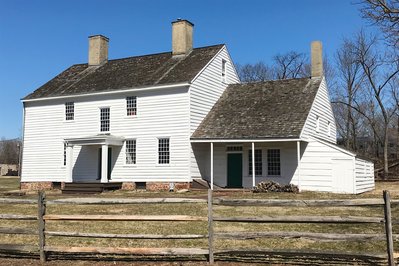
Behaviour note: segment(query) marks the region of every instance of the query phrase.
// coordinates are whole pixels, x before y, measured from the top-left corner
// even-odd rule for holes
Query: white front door
[[[354,182],[353,164],[353,160],[349,159],[333,159],[332,162],[332,192],[341,193],[353,193],[354,191],[354,186],[353,182]]]

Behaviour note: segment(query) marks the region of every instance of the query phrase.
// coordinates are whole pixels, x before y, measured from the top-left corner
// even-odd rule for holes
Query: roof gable
[[[304,78],[300,79],[281,80],[251,83],[230,85],[191,137],[194,139],[246,139],[269,138],[295,138],[299,137],[320,85],[321,79],[315,79]]]
[[[139,87],[173,84],[186,82],[190,82],[202,69],[219,51],[224,45],[219,45],[196,48],[186,56],[172,56],[171,52],[126,58],[122,59],[110,60],[105,64],[98,66],[88,66],[88,64],[80,64],[74,65],[67,69],[45,84],[24,98],[24,100],[48,97],[66,96],[108,91],[128,89]]]

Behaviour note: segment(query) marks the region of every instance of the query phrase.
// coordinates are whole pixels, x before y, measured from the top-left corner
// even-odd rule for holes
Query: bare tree
[[[284,54],[279,54],[273,57],[273,62],[274,62],[273,66],[274,74],[275,79],[287,79],[292,78],[309,77],[305,70],[306,63],[308,62],[308,58],[305,54],[292,51],[289,52]]]
[[[376,36],[367,36],[362,30],[356,37],[356,44],[355,48],[357,60],[361,67],[364,76],[366,89],[368,89],[373,97],[376,106],[381,113],[383,125],[383,136],[384,170],[385,174],[389,172],[388,165],[388,131],[391,120],[396,111],[396,106],[390,107],[391,102],[388,100],[391,98],[389,92],[389,87],[392,82],[397,76],[399,72],[399,64],[396,60],[396,64],[392,64],[392,61],[387,62],[386,58],[390,58],[389,54],[380,52],[376,49],[378,45]]]
[[[356,151],[357,149],[356,141],[358,136],[357,131],[358,133],[357,123],[358,119],[355,120],[355,117],[353,108],[356,97],[363,80],[363,76],[361,72],[361,67],[356,57],[355,46],[351,40],[345,39],[335,55],[337,74],[337,84],[335,92],[335,96],[338,100],[338,102],[334,102],[339,106],[335,106],[336,116],[341,116],[338,125],[339,125],[338,130],[345,142],[345,147]],[[346,104],[342,104],[343,101]]]
[[[240,80],[244,82],[249,82],[264,81],[273,79],[273,74],[271,68],[262,62],[259,62],[253,65],[249,64],[242,65],[237,65],[237,69],[240,77]]]
[[[398,49],[399,47],[399,0],[362,0],[361,2],[362,6],[360,10],[364,18],[375,24],[380,27],[385,36],[389,43]]]

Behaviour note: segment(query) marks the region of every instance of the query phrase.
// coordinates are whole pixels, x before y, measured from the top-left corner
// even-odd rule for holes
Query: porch
[[[100,134],[100,135],[78,138],[68,138],[64,140],[65,146],[65,164],[66,170],[65,183],[79,183],[82,187],[82,184],[91,184],[94,188],[96,183],[103,184],[112,182],[112,171],[119,153],[120,153],[124,140],[123,138],[110,135]],[[99,190],[103,188],[102,186],[97,186]]]
[[[203,179],[209,182],[209,186],[213,190],[218,187],[225,188],[252,188],[262,181],[271,180],[283,184],[290,184],[301,185],[301,161],[307,142],[296,139],[280,139],[230,140],[226,139],[212,140],[191,140],[195,160],[198,167],[198,175]]]

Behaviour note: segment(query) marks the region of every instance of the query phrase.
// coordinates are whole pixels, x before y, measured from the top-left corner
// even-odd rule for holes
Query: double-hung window
[[[126,164],[136,164],[136,140],[134,139],[130,139],[132,140],[126,140]]]
[[[127,116],[136,116],[137,114],[137,97],[135,96],[130,96],[126,98],[126,106]]]
[[[65,120],[69,121],[74,120],[74,102],[66,102],[65,105]]]
[[[168,138],[159,138],[158,141],[158,164],[169,164],[170,160],[170,139]]]
[[[267,152],[268,173],[268,175],[273,176],[280,176],[281,174],[281,168],[280,153],[280,149],[268,149]]]
[[[109,132],[110,130],[110,108],[108,107],[103,107],[105,108],[100,108],[100,132]]]
[[[262,150],[260,149],[255,149],[255,175],[257,176],[261,176],[262,174]],[[249,166],[248,171],[249,175],[252,176],[252,168],[253,170],[252,163],[252,150],[249,150],[248,153],[248,163],[249,161],[248,168]]]

